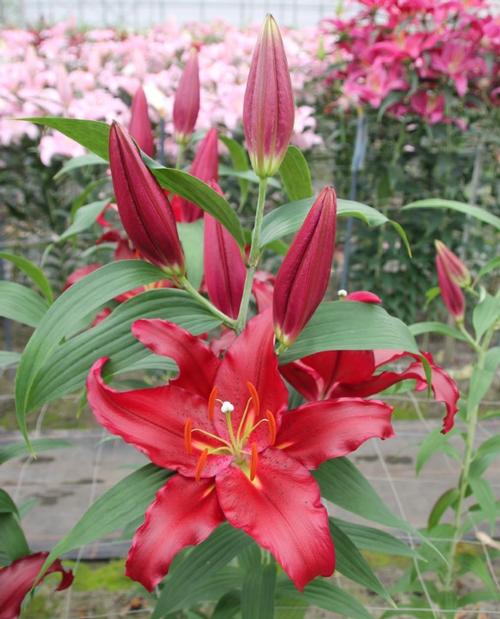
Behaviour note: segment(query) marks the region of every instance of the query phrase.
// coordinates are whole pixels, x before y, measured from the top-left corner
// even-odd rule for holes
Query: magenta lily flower
[[[142,160],[139,151],[129,135],[118,123],[114,122],[110,128],[109,149],[109,156],[111,173],[119,214],[125,229],[134,246],[146,260],[157,265],[171,275],[180,276],[184,274],[185,268],[184,255],[178,234],[174,215],[168,199],[152,174]]]
[[[194,130],[199,112],[200,106],[200,89],[199,72],[198,53],[196,49],[193,49],[186,64],[178,87],[175,95],[173,113],[173,118],[176,141],[182,144],[186,144],[189,140]]]
[[[131,330],[140,341],[154,352],[174,359],[179,368],[179,376],[167,385],[148,389],[120,392],[106,385],[100,373],[107,358],[99,359],[91,369],[87,382],[89,403],[98,421],[114,434],[118,435],[144,453],[157,465],[177,472],[157,494],[134,538],[127,560],[127,574],[151,590],[166,574],[175,555],[186,546],[201,543],[223,520],[243,530],[273,555],[300,590],[316,576],[329,576],[334,571],[334,549],[329,530],[327,512],[320,499],[319,487],[310,472],[326,460],[348,454],[369,438],[388,438],[392,436],[391,407],[379,401],[345,398],[307,404],[291,411],[287,410],[288,392],[279,374],[270,314],[266,312],[255,317],[235,340],[222,360],[218,359],[203,341],[173,323],[160,320],[137,320]]]
[[[47,570],[44,576],[40,580],[39,573],[48,555],[46,551],[19,558],[11,564],[0,569],[0,619],[17,619],[21,612],[21,605],[28,592],[49,574],[57,572],[61,573],[61,580],[56,590],[59,591],[68,588],[73,583],[73,573],[69,570],[65,570],[60,560],[56,560]]]
[[[148,110],[148,103],[143,88],[139,87],[132,100],[131,113],[131,118],[129,126],[129,132],[143,152],[149,156],[154,157],[155,150],[154,137]]]
[[[326,187],[321,192],[311,208],[302,226],[295,237],[276,277],[273,302],[274,323],[278,340],[289,346],[295,340],[322,300],[327,289],[331,272],[335,241],[336,223],[336,195],[333,187]]]
[[[272,16],[267,15],[253,54],[244,100],[243,117],[243,124],[247,147],[252,165],[257,175],[261,177],[273,176],[277,172],[286,153],[293,130],[294,122],[294,101],[288,65],[283,43],[277,23]]]

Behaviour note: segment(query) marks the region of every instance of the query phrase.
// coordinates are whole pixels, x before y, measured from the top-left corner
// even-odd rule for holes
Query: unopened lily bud
[[[449,277],[460,287],[465,288],[471,284],[471,276],[469,271],[465,265],[443,242],[436,240],[435,245],[438,255]]]
[[[178,87],[175,95],[173,111],[173,119],[176,141],[182,144],[186,144],[189,140],[194,130],[199,112],[200,106],[200,87],[199,72],[198,53],[196,49],[193,49],[186,64]]]
[[[139,151],[129,134],[116,122],[111,125],[109,143],[109,157],[112,180],[119,214],[124,227],[132,243],[144,258],[174,276],[182,276],[185,271],[184,255],[177,231],[174,215],[168,199],[152,174],[142,160]]]
[[[295,340],[322,300],[327,289],[330,277],[335,241],[337,204],[335,190],[331,187],[326,187],[321,192],[311,208],[302,226],[295,237],[276,277],[273,301],[274,324],[277,337],[287,347]]]
[[[148,103],[143,88],[139,87],[132,100],[131,113],[131,118],[129,126],[129,132],[143,152],[149,156],[154,157],[155,148],[154,143],[154,137],[148,111]]]
[[[273,176],[277,172],[286,153],[294,126],[294,102],[288,65],[281,35],[277,24],[272,16],[268,14],[261,31],[253,55],[245,93],[243,113],[243,124],[247,147],[253,168],[257,175],[261,177]]]
[[[371,304],[381,304],[382,302],[381,298],[377,295],[369,291],[361,290],[345,294],[345,300],[349,301],[353,301]],[[339,293],[340,296],[340,290]]]
[[[216,307],[232,318],[237,318],[243,293],[246,274],[246,268],[238,245],[232,236],[222,224],[206,212],[204,218],[204,266],[205,282],[209,298]],[[220,187],[212,181],[212,188],[222,194]]]
[[[460,322],[464,320],[465,306],[465,300],[464,295],[460,287],[450,276],[445,265],[443,258],[438,251],[436,255],[436,266],[440,291],[444,303],[450,313],[456,321]]]
[[[212,128],[207,133],[203,140],[198,145],[189,173],[207,184],[218,181],[218,137],[216,129]],[[184,222],[191,222],[195,221],[203,216],[203,211],[195,204],[179,196],[175,196],[172,202],[172,205],[177,221]]]

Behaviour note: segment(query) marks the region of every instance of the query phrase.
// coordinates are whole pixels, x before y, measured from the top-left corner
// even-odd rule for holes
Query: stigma
[[[234,410],[234,405],[229,401],[223,401],[220,409],[222,413],[232,413]]]

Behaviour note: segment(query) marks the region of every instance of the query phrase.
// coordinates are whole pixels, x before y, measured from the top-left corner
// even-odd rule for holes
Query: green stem
[[[469,480],[470,467],[473,459],[475,436],[478,422],[479,402],[471,409],[467,411],[467,431],[465,441],[465,452],[458,485],[459,494],[455,511],[454,530],[448,561],[448,566],[445,581],[445,587],[446,591],[451,590],[458,544],[461,538],[461,534],[464,502]],[[477,354],[477,370],[483,370],[485,361],[485,355],[488,349],[493,333],[492,329],[484,338],[481,346],[472,338],[462,323],[459,328],[466,338],[468,342]]]
[[[260,178],[259,183],[259,189],[257,207],[252,235],[250,252],[242,297],[238,317],[236,323],[236,328],[238,332],[242,331],[246,323],[254,275],[259,262],[261,253],[260,248],[260,237],[264,212],[267,183],[267,178]]]
[[[184,156],[186,145],[184,142],[178,142],[178,149],[175,166],[177,170],[181,169],[184,160]]]
[[[179,285],[211,313],[222,321],[223,324],[232,329],[236,329],[236,321],[219,310],[213,304],[197,291],[185,276],[184,276],[177,279]]]

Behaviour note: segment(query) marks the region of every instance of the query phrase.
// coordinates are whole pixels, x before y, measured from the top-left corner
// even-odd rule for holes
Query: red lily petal
[[[154,501],[147,510],[144,523],[137,529],[127,558],[126,575],[139,582],[150,592],[167,573],[174,556],[185,547],[203,542],[224,519],[223,513],[220,509],[213,479],[196,481],[175,474],[158,492]]]
[[[309,403],[283,415],[281,428],[276,441],[276,448],[281,449],[310,469],[316,468],[327,459],[343,456],[357,449],[362,443],[371,438],[390,439],[394,434],[391,422],[393,408],[382,402],[374,400],[365,400],[358,398],[343,398]]]
[[[254,295],[257,307],[259,313],[264,311],[269,308],[272,307],[275,277],[271,274],[264,271],[257,271],[255,274],[252,289],[253,295]]]
[[[185,475],[193,477],[200,454],[206,444],[211,446],[215,443],[200,433],[192,433],[192,453],[187,452],[184,436],[186,421],[192,419],[192,427],[214,433],[213,425],[208,418],[207,402],[197,394],[172,386],[165,386],[121,392],[106,385],[102,379],[101,370],[107,358],[102,358],[95,362],[90,371],[87,381],[88,401],[98,421],[112,433],[118,435],[144,453],[158,466],[177,470]],[[227,466],[231,457],[212,455],[208,459],[200,476],[205,477],[213,476],[222,466]]]
[[[15,619],[19,616],[21,609],[21,605],[26,594],[39,582],[38,575],[48,555],[48,552],[41,552],[18,559],[10,565],[0,569],[0,619]],[[67,588],[73,583],[73,575],[71,571],[64,569],[60,560],[56,560],[48,569],[42,579],[49,574],[56,572],[61,572],[61,580],[56,590],[62,590]]]
[[[282,410],[287,406],[288,392],[278,370],[277,357],[274,350],[274,333],[269,310],[254,317],[228,350],[218,369],[215,379],[219,399],[230,401],[235,409],[232,415],[233,427],[237,429],[250,396],[247,382],[252,383],[258,393],[260,402],[260,415],[253,420],[265,419],[266,409],[272,412],[279,426],[279,421]],[[269,445],[269,430],[265,422],[252,435],[252,441],[256,441],[260,447]],[[227,429],[224,414],[216,411],[214,423],[220,436],[227,437]]]
[[[171,322],[157,319],[141,319],[134,322],[132,326],[132,333],[144,345],[157,354],[172,358],[179,367],[179,376],[169,384],[184,388],[207,399],[213,387],[215,375],[220,362],[209,348],[204,344],[200,338],[193,336],[190,332]]]
[[[322,398],[323,381],[319,373],[302,360],[300,360],[280,366],[280,371],[282,375],[302,396],[308,400],[318,400]]]
[[[270,551],[292,580],[298,589],[302,590],[309,581],[318,576],[328,576],[333,573],[335,561],[333,545],[329,531],[327,511],[321,503],[319,487],[305,467],[279,450],[269,449],[259,455],[254,482],[250,480],[240,468],[230,466],[216,476],[216,486],[220,504],[226,518],[234,526],[242,529],[251,536],[264,548]]]
[[[325,351],[305,357],[298,362],[281,366],[280,370],[284,377],[305,397],[310,400],[323,399],[329,397],[336,384],[340,383],[358,383],[371,377],[375,369],[373,351]],[[312,382],[316,382],[315,387]]]
[[[376,304],[381,304],[382,302],[381,298],[377,295],[369,291],[361,290],[350,293],[345,296],[345,300]]]
[[[460,394],[456,384],[448,373],[434,363],[432,357],[429,353],[424,353],[430,363],[432,372],[431,385],[435,400],[444,403],[446,407],[446,414],[443,420],[442,433],[445,434],[453,428],[454,424],[454,417],[458,410],[457,404],[460,397]],[[427,385],[424,368],[420,361],[416,361],[407,369],[405,373],[412,373],[415,377],[418,375],[416,390],[420,391],[425,389]]]

